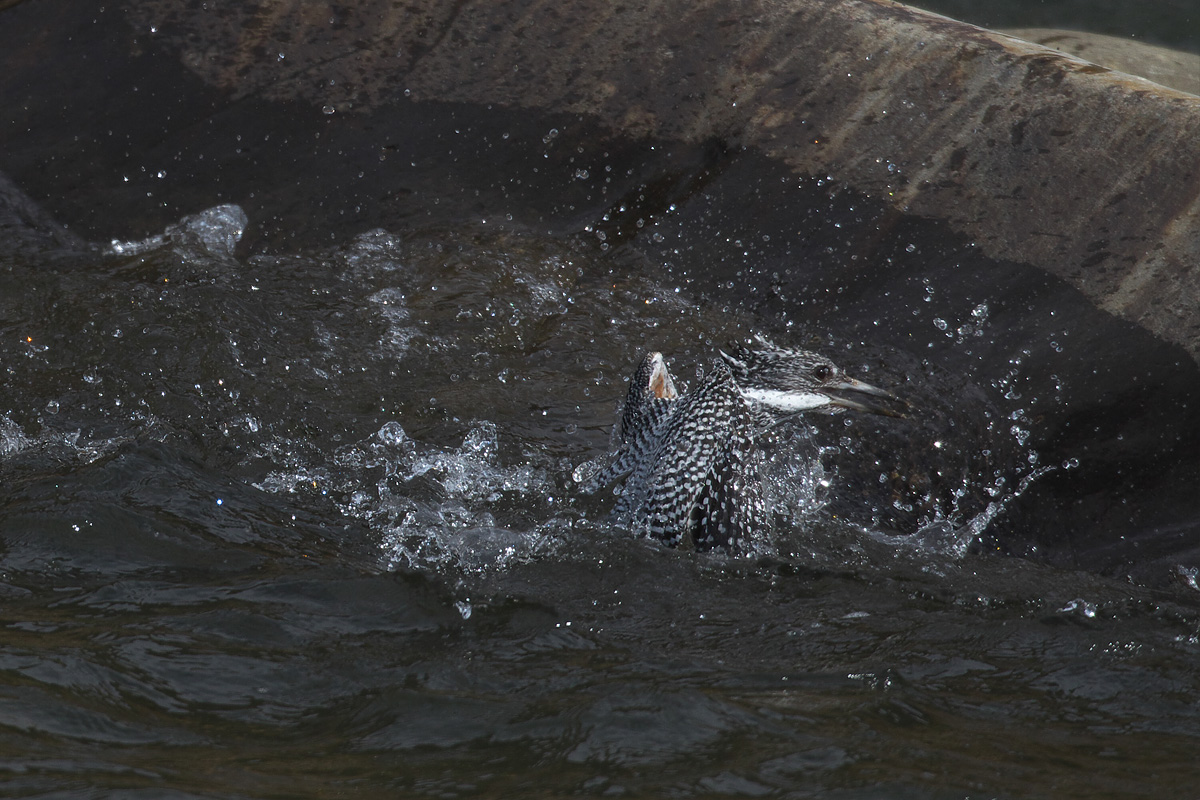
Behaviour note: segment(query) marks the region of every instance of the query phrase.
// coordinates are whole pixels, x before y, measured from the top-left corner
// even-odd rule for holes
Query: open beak
[[[821,392],[829,399],[831,405],[848,409],[906,419],[907,415],[896,407],[901,406],[906,409],[911,407],[909,403],[890,392],[852,378],[844,377],[837,381],[821,388]]]

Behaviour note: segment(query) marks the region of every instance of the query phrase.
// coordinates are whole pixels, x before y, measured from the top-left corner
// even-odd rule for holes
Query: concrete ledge
[[[509,3],[502,15],[492,4],[464,5],[438,47],[421,59],[404,81],[415,96],[574,110],[629,132],[690,142],[713,137],[761,149],[798,173],[829,174],[908,213],[943,219],[973,240],[991,257],[1027,262],[1070,281],[1100,306],[1200,355],[1200,99],[1011,38],[888,2],[658,2],[600,11],[588,4]]]
[[[1104,68],[1053,50],[883,0],[717,0],[701,3],[667,0],[639,3],[551,2],[414,2],[399,8],[369,0],[346,13],[315,6],[250,6],[221,17],[174,3],[143,3],[129,12],[144,29],[178,41],[184,63],[207,81],[239,96],[300,97],[339,113],[371,110],[402,90],[414,100],[452,101],[582,114],[627,135],[695,143],[712,139],[760,149],[797,174],[830,175],[905,212],[944,220],[994,258],[1023,261],[1070,281],[1098,305],[1200,355],[1200,98]]]

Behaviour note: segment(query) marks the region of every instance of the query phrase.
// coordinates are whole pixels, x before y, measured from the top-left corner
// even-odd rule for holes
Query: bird
[[[619,525],[673,546],[689,543],[699,550],[738,548],[767,519],[759,474],[765,455],[759,444],[764,434],[781,421],[802,412],[853,410],[892,416],[905,416],[897,407],[905,402],[892,393],[847,376],[831,359],[812,351],[780,347],[759,336],[752,347],[739,346],[719,352],[719,359],[693,392],[679,394],[661,351],[648,352],[634,371],[615,431],[615,450],[607,464],[584,484],[587,492],[623,481],[612,518]]]

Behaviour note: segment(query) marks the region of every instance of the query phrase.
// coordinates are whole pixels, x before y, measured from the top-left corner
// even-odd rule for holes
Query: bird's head
[[[750,401],[766,406],[778,412],[789,413],[818,409],[836,410],[848,409],[892,416],[905,416],[895,406],[907,404],[892,393],[847,376],[829,359],[819,354],[804,350],[781,348],[761,339],[755,349],[736,347],[731,354],[721,351],[721,356],[743,396]]]

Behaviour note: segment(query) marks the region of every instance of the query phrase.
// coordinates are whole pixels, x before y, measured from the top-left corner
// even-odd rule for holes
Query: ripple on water
[[[763,475],[780,530],[746,557],[672,551],[601,524],[612,500],[575,497],[571,467],[602,455],[624,379],[645,349],[663,350],[689,376],[727,341],[748,338],[757,319],[740,309],[695,302],[687,287],[657,284],[652,265],[615,264],[572,242],[460,232],[398,236],[378,231],[329,250],[239,258],[234,245],[240,220],[221,212],[67,271],[38,263],[0,273],[0,345],[7,374],[0,409],[0,594],[5,600],[0,662],[0,730],[9,794],[55,796],[86,786],[107,795],[377,793],[522,795],[534,782],[552,794],[928,796],[932,792],[1036,796],[1048,786],[1082,781],[1078,796],[1145,791],[1145,775],[1182,787],[1194,772],[1196,605],[1121,582],[968,551],[1045,471],[1026,437],[1039,409],[1015,362],[983,389],[919,361],[775,319],[790,344],[818,349],[912,401],[922,414],[908,421],[816,416],[775,430]],[[992,338],[996,305],[947,307],[934,294],[930,335],[961,349]],[[1180,567],[1180,592],[1196,597],[1197,570]]]

